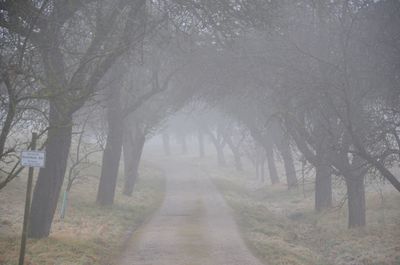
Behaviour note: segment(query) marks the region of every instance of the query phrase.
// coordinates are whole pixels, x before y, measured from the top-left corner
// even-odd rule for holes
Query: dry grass
[[[58,210],[52,227],[52,232],[49,238],[40,240],[28,240],[26,264],[35,265],[53,265],[58,264],[62,265],[97,264],[112,264],[115,257],[119,254],[123,247],[125,237],[138,226],[144,223],[154,211],[162,203],[165,185],[161,172],[149,166],[144,166],[141,170],[141,174],[133,196],[129,197],[121,195],[122,186],[118,185],[115,203],[113,207],[101,208],[94,203],[98,180],[94,178],[86,178],[74,187],[70,196],[70,201],[66,217],[62,222],[59,217]],[[21,231],[25,190],[25,182],[23,177],[14,181],[0,193],[1,204],[0,209],[0,264],[8,265],[17,264]]]
[[[228,202],[234,210],[237,222],[247,243],[252,251],[269,265],[311,265],[316,264],[355,265],[400,265],[400,197],[397,192],[388,190],[384,194],[384,201],[382,202],[380,195],[369,187],[367,194],[367,218],[368,226],[363,229],[354,229],[350,230],[346,228],[347,216],[347,211],[346,207],[319,214],[314,213],[312,191],[307,191],[305,198],[301,190],[288,192],[284,186],[254,188],[255,185],[249,185],[244,176],[234,172],[214,172],[214,181]]]

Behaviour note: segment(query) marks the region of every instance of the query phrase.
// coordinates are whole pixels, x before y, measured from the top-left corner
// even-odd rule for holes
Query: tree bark
[[[332,183],[331,172],[330,168],[327,164],[323,163],[319,164],[321,165],[316,166],[315,192],[315,209],[318,213],[326,209],[328,209],[332,207]]]
[[[124,170],[125,178],[123,194],[128,196],[132,195],[136,182],[138,175],[138,170],[143,149],[145,141],[145,136],[139,127],[135,127],[133,136],[129,130],[125,130],[124,137],[123,147],[124,157]]]
[[[287,184],[289,189],[298,187],[298,182],[294,165],[293,157],[290,148],[289,144],[286,139],[282,139],[279,144],[278,147],[280,149],[281,155],[283,159],[286,176],[287,180]]]
[[[114,200],[116,186],[121,155],[123,139],[123,129],[122,110],[120,102],[120,98],[121,88],[118,87],[114,89],[111,89],[108,104],[107,114],[108,128],[107,140],[102,160],[102,165],[100,181],[98,189],[96,202],[101,205],[112,205]]]
[[[351,174],[345,177],[347,189],[348,201],[348,228],[362,227],[366,225],[366,220],[365,197],[364,175],[355,175]]]
[[[57,204],[64,178],[71,141],[72,133],[72,114],[66,114],[59,103],[54,101],[50,101],[49,121],[50,129],[49,128],[46,149],[46,167],[41,169],[34,190],[31,208],[29,231],[28,235],[32,238],[41,238],[46,237],[50,234],[51,226],[57,206]]]
[[[279,183],[280,181],[278,176],[276,167],[275,162],[273,150],[272,146],[266,145],[264,145],[265,152],[267,161],[268,167],[271,183],[273,185]]]

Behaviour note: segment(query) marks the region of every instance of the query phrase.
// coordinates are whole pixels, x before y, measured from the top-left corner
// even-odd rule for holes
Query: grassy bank
[[[146,221],[162,202],[165,188],[165,182],[161,172],[150,166],[143,166],[133,197],[128,197],[121,195],[122,188],[120,182],[117,189],[114,207],[102,208],[94,204],[98,180],[94,178],[86,178],[75,185],[72,190],[65,220],[60,220],[58,210],[54,221],[50,238],[39,240],[29,240],[27,249],[26,264],[35,265],[81,265],[112,264],[116,256],[122,251],[125,239],[135,229]],[[16,180],[0,192],[1,205],[0,210],[0,264],[17,264],[17,260],[19,249],[25,187],[25,182],[22,178]]]
[[[326,265],[330,264],[341,265],[400,265],[400,195],[396,192],[387,192],[384,196],[384,203],[382,203],[378,194],[371,191],[367,193],[367,218],[368,226],[364,229],[354,229],[350,230],[346,229],[347,211],[346,207],[319,214],[313,213],[313,202],[312,191],[306,191],[305,195],[301,190],[288,192],[285,186],[268,187],[256,187],[256,185],[249,185],[244,176],[231,172],[215,172],[213,178],[215,183],[233,209],[237,223],[247,244],[254,254],[269,265]]]

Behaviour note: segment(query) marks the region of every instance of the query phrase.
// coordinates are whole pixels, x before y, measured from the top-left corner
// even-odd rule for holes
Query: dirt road
[[[184,159],[172,158],[159,162],[159,166],[165,171],[167,179],[166,196],[162,206],[150,222],[135,235],[121,259],[120,265],[256,265],[262,264],[252,255],[245,245],[240,236],[230,209],[205,173],[197,166]]]

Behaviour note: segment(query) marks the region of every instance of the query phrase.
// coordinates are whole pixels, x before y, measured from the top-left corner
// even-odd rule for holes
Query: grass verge
[[[245,177],[232,172],[212,173],[214,182],[234,211],[236,221],[247,244],[252,252],[268,265],[326,265],[330,264],[341,265],[400,265],[400,218],[399,197],[397,193],[385,194],[385,222],[383,223],[380,215],[382,206],[377,201],[377,194],[367,193],[367,218],[369,223],[366,228],[347,230],[346,225],[346,207],[318,215],[313,212],[312,193],[308,193],[305,199],[301,191],[288,192],[284,186],[250,189]]]
[[[111,265],[123,249],[125,239],[131,232],[144,223],[161,204],[165,189],[165,182],[162,172],[146,165],[141,171],[141,175],[132,197],[122,196],[122,185],[118,184],[114,206],[106,208],[97,206],[94,202],[97,188],[98,179],[90,178],[83,180],[73,188],[70,197],[70,201],[65,220],[60,220],[58,210],[52,227],[52,232],[49,238],[38,240],[28,240],[26,260],[26,264],[35,265],[98,265]],[[19,251],[21,225],[22,221],[25,184],[24,180],[17,180],[0,193],[0,198],[2,202],[0,209],[0,265],[16,265]]]

